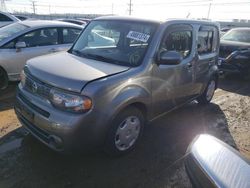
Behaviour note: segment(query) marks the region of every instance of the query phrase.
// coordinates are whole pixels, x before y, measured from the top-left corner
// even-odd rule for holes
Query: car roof
[[[56,27],[61,26],[68,27],[66,26],[76,27],[80,29],[81,29],[83,28],[75,24],[64,22],[59,21],[43,20],[25,20],[21,22],[20,23],[29,27],[47,27],[56,26]]]
[[[250,31],[250,28],[248,27],[238,27],[236,28],[229,29],[231,30],[229,31],[234,30],[245,30]]]
[[[101,17],[96,18],[93,20],[113,20],[128,21],[143,22],[155,23],[159,23],[158,24],[162,22],[155,20],[151,19],[150,21],[150,19],[146,19],[140,18],[129,16],[103,16]]]
[[[219,27],[219,23],[215,22],[213,22],[205,20],[201,20],[183,19],[169,19],[161,20],[149,19],[139,18],[128,16],[129,17],[119,16],[102,16],[104,17],[99,17],[93,20],[112,20],[129,21],[141,22],[152,23],[156,23],[160,24],[168,22],[177,23],[197,24],[212,25]]]

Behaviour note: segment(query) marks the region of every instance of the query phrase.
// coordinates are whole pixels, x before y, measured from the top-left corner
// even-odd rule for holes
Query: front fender
[[[110,107],[111,105],[110,117],[112,117],[110,121],[112,121],[122,110],[131,105],[137,103],[139,103],[145,106],[147,112],[150,108],[151,102],[151,93],[147,90],[146,89],[139,86],[133,85],[131,86],[129,86],[121,90],[118,95],[115,96],[112,101]]]
[[[213,65],[210,69],[209,72],[209,76],[210,74],[209,78],[212,79],[210,78],[215,78],[216,84],[216,90],[218,86],[219,74],[219,69],[217,65]]]

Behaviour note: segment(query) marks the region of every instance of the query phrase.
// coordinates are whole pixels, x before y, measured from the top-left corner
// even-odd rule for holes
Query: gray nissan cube
[[[102,148],[108,153],[114,155],[122,155],[133,149],[139,140],[147,123],[191,101],[196,100],[201,104],[206,104],[210,102],[217,87],[218,79],[218,69],[217,65],[219,46],[219,27],[216,23],[191,20],[168,20],[164,22],[152,21],[128,17],[112,17],[97,18],[88,24],[69,51],[35,58],[28,61],[21,75],[21,82],[18,87],[17,92],[15,109],[17,116],[22,124],[32,135],[51,148],[57,151],[66,152],[77,150],[87,151],[91,149]]]

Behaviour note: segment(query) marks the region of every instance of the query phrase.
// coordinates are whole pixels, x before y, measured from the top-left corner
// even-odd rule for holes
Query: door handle
[[[59,51],[53,48],[48,51],[52,53]]]
[[[215,61],[213,60],[209,60],[208,64],[209,62],[209,66],[213,65]]]
[[[193,66],[192,63],[187,63],[187,67],[190,68]]]

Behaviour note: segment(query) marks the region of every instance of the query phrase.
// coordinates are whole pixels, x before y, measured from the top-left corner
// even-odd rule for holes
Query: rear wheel
[[[112,126],[107,136],[106,142],[105,145],[105,151],[109,154],[115,156],[117,156],[125,154],[132,150],[135,146],[142,134],[144,126],[145,120],[144,116],[143,115],[140,110],[134,107],[131,107],[126,109],[119,114],[117,116],[112,122]]]
[[[3,90],[7,88],[8,86],[8,78],[7,73],[3,70],[5,69],[0,68],[0,90]]]
[[[210,103],[210,102],[212,99],[214,95],[214,93],[216,89],[216,81],[215,79],[211,79],[208,84],[205,90],[201,96],[197,98],[197,101],[201,104],[206,104]]]

